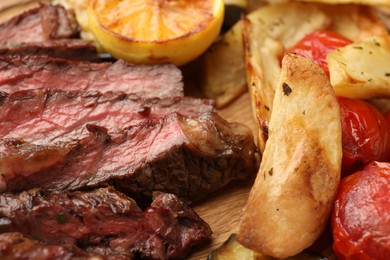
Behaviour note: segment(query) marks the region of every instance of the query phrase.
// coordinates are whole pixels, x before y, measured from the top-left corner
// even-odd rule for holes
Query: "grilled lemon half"
[[[103,49],[116,58],[120,58],[132,63],[139,64],[174,63],[179,66],[189,62],[202,54],[219,35],[223,20],[224,12],[224,0],[90,0],[88,6],[89,26],[96,39]]]

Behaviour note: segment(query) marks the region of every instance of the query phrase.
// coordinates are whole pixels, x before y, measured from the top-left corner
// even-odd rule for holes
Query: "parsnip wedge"
[[[377,97],[381,98],[390,97],[390,35],[379,37],[370,37],[363,41],[350,44],[344,47],[329,53],[327,57],[331,82],[337,95],[353,98],[367,99]]]
[[[290,54],[283,57],[281,74],[277,85],[269,127],[269,138],[267,142],[258,174],[249,196],[240,225],[237,240],[245,246],[260,253],[278,258],[285,258],[296,254],[308,247],[320,236],[330,213],[339,182],[342,153],[341,142],[341,123],[339,107],[335,94],[329,80],[321,68],[308,59],[297,55]]]

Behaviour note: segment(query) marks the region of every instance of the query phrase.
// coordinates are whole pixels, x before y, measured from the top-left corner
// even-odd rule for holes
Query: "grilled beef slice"
[[[25,56],[21,57],[13,56],[0,56],[0,91],[8,93],[12,93],[23,90],[28,90],[41,88],[52,89],[59,89],[65,91],[82,91],[91,90],[103,92],[114,91],[122,91],[128,93],[136,93],[143,97],[156,97],[183,96],[183,89],[182,74],[179,68],[171,64],[159,65],[131,65],[121,60],[114,62],[94,63],[90,62],[74,61],[43,56]]]
[[[79,32],[79,28],[76,22],[74,15],[68,12],[65,8],[60,5],[43,5],[37,8],[29,10],[12,18],[6,22],[0,25],[0,45],[17,44],[27,42],[43,42],[51,40],[67,38],[77,36]]]
[[[77,140],[81,140],[89,135],[86,124],[96,124],[107,128],[109,132],[116,132],[129,125],[133,125],[148,119],[160,117],[172,112],[178,112],[187,116],[197,116],[205,112],[214,111],[213,101],[186,97],[170,97],[162,99],[156,98],[144,99],[137,96],[116,92],[110,92],[103,94],[99,92],[66,92],[54,90],[40,89],[15,93],[9,96],[4,95],[0,100],[0,172],[6,181],[19,174],[26,175],[42,170],[55,164],[62,160],[75,145]],[[1,189],[5,189],[4,182]]]
[[[101,260],[106,259],[99,255],[89,253],[83,250],[71,245],[51,245],[45,244],[33,239],[31,239],[18,232],[0,233],[0,258],[3,260],[33,260],[37,259],[42,260],[64,259],[71,260],[69,259],[86,260]]]
[[[139,208],[135,201],[109,187],[87,192],[69,192],[58,194],[45,195],[36,190],[26,191],[18,195],[4,194],[0,195],[0,204],[1,230],[8,232],[21,232],[47,244],[59,244],[74,245],[89,252],[105,255],[116,255],[136,254],[143,258],[156,259],[181,258],[188,252],[190,248],[209,239],[211,235],[211,229],[193,210],[171,194],[161,193],[155,193],[153,201],[150,206],[144,211]]]
[[[0,55],[7,56],[46,56],[71,60],[86,61],[99,61],[99,56],[95,46],[88,42],[83,40],[77,39],[62,39],[60,40],[56,40],[41,42],[32,42],[16,44],[9,44],[6,46],[0,46]]]
[[[136,124],[147,119],[161,117],[173,112],[178,112],[187,116],[197,116],[205,112],[215,111],[214,102],[210,100],[187,97],[145,98],[121,92],[112,92],[102,93],[94,91],[85,92],[77,91],[67,92],[56,90],[38,89],[18,92],[11,95],[3,95],[0,99],[0,139],[21,139],[29,143],[42,144],[48,144],[58,141],[78,140],[87,136],[89,131],[84,127],[88,124],[95,124],[108,128],[109,132],[116,132],[131,124]]]
[[[107,129],[94,125],[86,126],[91,135],[78,142],[77,146],[69,151],[62,162],[52,167],[27,176],[19,175],[7,180],[3,180],[3,185],[9,191],[19,191],[39,187],[45,190],[56,192],[67,190],[73,190],[110,184],[114,186],[125,193],[149,196],[156,190],[172,193],[189,203],[205,198],[209,193],[222,187],[233,180],[247,179],[256,172],[257,167],[256,154],[256,148],[251,131],[245,125],[228,123],[213,112],[201,114],[199,118],[188,117],[175,113],[163,117],[146,120],[138,125],[134,125],[115,133],[107,133]]]

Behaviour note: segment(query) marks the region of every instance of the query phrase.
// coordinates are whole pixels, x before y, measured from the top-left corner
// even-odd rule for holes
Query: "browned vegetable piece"
[[[329,80],[322,69],[310,60],[298,55],[286,55],[283,60],[281,74],[276,89],[272,113],[269,126],[269,138],[267,142],[258,174],[249,196],[237,237],[238,241],[248,248],[264,254],[279,258],[284,258],[295,255],[311,245],[322,233],[333,204],[340,177],[342,152],[341,145],[341,123],[339,107],[335,94]]]

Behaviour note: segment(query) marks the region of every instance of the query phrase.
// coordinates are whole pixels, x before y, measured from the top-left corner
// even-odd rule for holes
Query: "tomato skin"
[[[332,216],[332,231],[334,240],[333,249],[339,260],[348,259],[374,259],[381,260],[390,259],[390,163],[372,162],[362,171],[353,174],[342,179],[337,193],[334,210]]]
[[[326,57],[328,53],[336,49],[352,43],[353,42],[346,38],[335,32],[323,30],[319,30],[307,35],[293,47],[287,52],[291,53],[295,53],[301,55],[310,59],[322,67],[322,68],[329,77],[329,72]]]
[[[359,170],[363,169],[366,165],[372,161],[390,162],[390,125],[383,114],[371,104],[362,100],[339,97],[338,99],[340,108],[342,123],[342,145],[343,149],[342,168],[342,173],[344,176]]]
[[[388,111],[386,115],[387,120],[390,125],[390,111]]]

